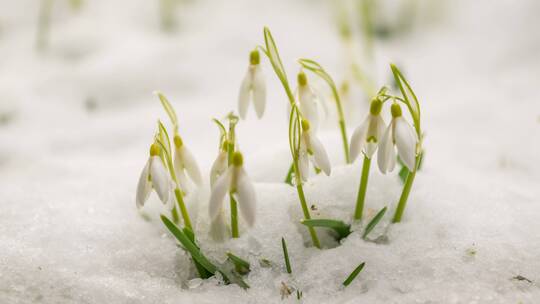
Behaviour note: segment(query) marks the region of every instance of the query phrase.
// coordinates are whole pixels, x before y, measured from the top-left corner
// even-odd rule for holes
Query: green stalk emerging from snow
[[[264,36],[266,48],[260,47],[269,59],[272,66],[286,93],[290,103],[291,109],[289,124],[289,142],[291,153],[293,160],[293,170],[297,192],[305,219],[311,219],[302,184],[302,180],[298,161],[299,157],[300,139],[302,130],[301,123],[301,117],[297,107],[294,96],[290,88],[288,80],[278,52],[278,50],[271,33],[269,29],[265,27],[264,30]],[[313,227],[308,227],[309,232],[314,246],[320,249],[320,242],[317,233]]]
[[[421,157],[422,149],[422,134],[420,120],[420,108],[417,97],[408,82],[400,71],[395,65],[391,64],[391,69],[396,82],[402,94],[403,98],[401,100],[407,107],[412,117],[414,123],[414,127],[418,139],[418,143],[416,147],[416,154],[414,166],[407,176],[394,216],[392,221],[396,223],[400,222],[402,218],[410,192],[413,184]]]
[[[229,121],[229,129],[228,136],[229,134],[227,151],[228,155],[228,165],[231,166],[233,165],[233,157],[235,150],[235,127],[238,121],[238,117],[231,113],[228,117]],[[233,238],[239,238],[238,213],[238,206],[236,201],[233,196],[232,192],[229,193],[230,201],[231,223],[231,233]]]

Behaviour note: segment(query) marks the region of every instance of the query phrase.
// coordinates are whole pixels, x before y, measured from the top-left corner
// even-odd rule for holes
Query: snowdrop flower
[[[241,85],[238,100],[239,115],[243,119],[245,119],[250,100],[251,98],[258,118],[262,117],[264,113],[266,100],[266,87],[264,77],[260,65],[260,56],[258,50],[255,50],[250,53],[250,65]]]
[[[227,236],[227,226],[226,226],[223,212],[221,209],[215,219],[211,221],[209,234],[212,238],[213,239],[218,242],[223,242]]]
[[[226,150],[222,149],[220,149],[220,151],[218,155],[211,168],[210,175],[210,183],[211,187],[213,187],[217,180],[226,170],[228,166],[228,154]],[[226,145],[225,143],[224,146]]]
[[[232,164],[218,179],[212,189],[209,205],[209,214],[212,221],[216,221],[221,211],[224,198],[227,193],[228,192],[236,198],[242,215],[250,227],[254,224],[255,218],[255,214],[256,198],[254,188],[243,167],[243,157],[241,153],[234,152]]]
[[[310,123],[304,118],[301,123],[303,132],[301,133],[300,144],[299,159],[298,159],[300,174],[303,181],[307,181],[309,174],[309,161],[311,161],[315,167],[321,169],[326,175],[330,175],[331,171],[331,167],[327,153],[319,139],[316,136],[310,129]]]
[[[391,109],[392,119],[382,138],[378,152],[378,165],[381,172],[384,173],[390,172],[394,169],[396,161],[394,145],[397,147],[397,151],[399,156],[405,165],[411,172],[415,171],[416,159],[416,154],[418,139],[417,135],[412,126],[408,124],[406,120],[402,116],[402,110],[398,103],[393,103]]]
[[[379,99],[374,99],[371,103],[370,112],[366,117],[362,124],[356,128],[351,138],[350,149],[351,162],[355,160],[362,151],[367,158],[371,159],[377,148],[383,136],[386,126],[384,121],[381,117],[380,114],[383,104]]]
[[[159,199],[165,204],[168,202],[171,190],[171,181],[168,173],[159,155],[160,150],[158,146],[152,143],[150,150],[150,156],[140,176],[137,188],[136,199],[136,204],[138,208],[142,208],[147,200],[152,189],[154,189],[158,195]]]
[[[297,75],[298,86],[297,90],[299,107],[300,111],[305,118],[311,123],[312,130],[316,131],[318,128],[319,119],[318,102],[318,97],[311,86],[308,83],[306,74],[302,71]]]
[[[187,179],[187,175],[198,186],[202,185],[202,180],[200,171],[196,161],[193,155],[189,150],[183,143],[182,139],[179,135],[175,135],[174,138],[175,151],[174,158],[174,163],[175,173],[182,188],[185,192],[188,188]]]

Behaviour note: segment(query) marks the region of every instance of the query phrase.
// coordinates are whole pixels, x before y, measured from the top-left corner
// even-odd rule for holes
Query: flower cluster
[[[380,99],[374,99],[371,103],[370,112],[366,117],[361,125],[356,128],[351,138],[350,149],[351,160],[355,160],[361,152],[368,158],[371,159],[377,150],[378,166],[381,172],[385,174],[394,170],[396,159],[395,147],[397,147],[397,154],[410,171],[414,171],[417,153],[418,137],[413,127],[403,118],[401,108],[398,103],[391,104],[391,110],[392,120],[387,127],[380,114],[383,103]]]
[[[363,154],[364,158],[354,218],[361,221],[371,161],[377,151],[377,163],[380,171],[384,174],[394,171],[397,159],[401,160],[408,172],[404,186],[393,221],[400,222],[422,153],[421,142],[420,109],[415,93],[396,66],[390,66],[402,96],[391,95],[384,86],[371,101],[369,112],[363,122],[354,131],[349,144],[343,112],[338,91],[333,80],[320,64],[310,59],[299,59],[301,69],[297,77],[297,90],[293,93],[270,30],[264,28],[265,45],[250,52],[248,71],[241,84],[238,99],[238,117],[232,112],[227,116],[228,128],[218,119],[213,120],[220,129],[220,137],[217,156],[211,167],[209,176],[210,194],[208,205],[208,216],[210,220],[210,234],[217,240],[223,240],[227,232],[227,224],[224,217],[225,199],[228,194],[229,202],[231,235],[234,239],[240,236],[238,211],[249,228],[255,224],[257,200],[256,190],[245,169],[243,155],[237,148],[236,127],[240,118],[245,119],[251,102],[259,119],[263,117],[266,101],[266,87],[261,67],[259,49],[267,56],[289,99],[289,130],[288,135],[292,161],[287,179],[296,189],[303,214],[302,224],[306,226],[315,247],[322,248],[315,227],[323,227],[335,230],[339,240],[351,234],[351,224],[329,219],[312,219],[303,187],[308,180],[312,171],[330,176],[332,169],[328,154],[317,133],[321,123],[319,110],[322,100],[308,81],[304,69],[313,73],[325,81],[331,89],[336,104],[341,137],[345,154],[345,163],[350,163]],[[243,287],[247,286],[240,277],[249,266],[246,261],[229,253],[229,260],[236,265],[237,273],[231,273],[228,267],[210,261],[201,251],[197,243],[196,231],[192,224],[184,199],[195,188],[203,188],[205,184],[195,157],[186,146],[180,135],[175,111],[163,94],[157,94],[173,125],[172,142],[164,125],[158,120],[158,130],[150,147],[149,156],[139,178],[136,195],[136,206],[142,209],[153,189],[161,201],[169,207],[173,221],[165,215],[161,216],[163,223],[190,254],[201,278],[207,278],[219,271],[226,282],[234,282]],[[364,227],[363,238],[365,238],[386,212],[386,206]],[[382,115],[386,101],[390,104],[391,123],[386,125]],[[405,105],[413,121],[413,125],[407,123],[401,105]],[[361,265],[353,273],[361,270]],[[282,239],[285,255],[286,248]]]

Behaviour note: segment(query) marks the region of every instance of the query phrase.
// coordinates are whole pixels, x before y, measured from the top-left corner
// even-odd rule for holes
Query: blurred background
[[[291,80],[299,69],[296,59],[304,57],[318,60],[334,78],[342,90],[349,128],[356,126],[366,111],[367,101],[380,86],[391,83],[388,63],[395,62],[410,79],[424,108],[427,142],[435,145],[444,134],[447,145],[441,145],[466,163],[469,154],[485,141],[501,143],[473,165],[482,166],[512,163],[526,171],[538,149],[538,144],[517,153],[515,147],[523,147],[523,136],[529,132],[538,135],[539,107],[530,90],[539,84],[539,61],[540,41],[536,16],[540,9],[538,1],[427,1],[423,0],[251,1],[142,0],[138,1],[33,0],[29,1],[2,1],[0,12],[0,133],[3,137],[0,159],[2,175],[18,175],[22,178],[53,172],[71,162],[83,167],[100,164],[109,169],[131,167],[132,156],[144,156],[158,116],[165,118],[152,91],[161,89],[179,111],[182,132],[198,154],[204,168],[208,168],[215,151],[217,132],[211,124],[210,117],[220,118],[236,107],[238,88],[246,68],[249,50],[263,43],[262,28],[266,24],[273,32]],[[252,115],[241,128],[240,144],[250,160],[269,160],[276,153],[288,153],[286,143],[285,96],[267,62],[263,60],[269,91],[267,115],[260,123]],[[313,82],[326,98],[328,144],[339,143],[335,126],[335,110],[325,84],[313,78]],[[282,167],[266,166],[263,161],[255,170],[257,179],[270,181],[281,175]],[[430,137],[432,121],[445,133]],[[339,162],[339,150],[335,148],[334,159]],[[115,161],[111,164],[104,165],[105,158]],[[261,138],[260,144],[246,144]]]

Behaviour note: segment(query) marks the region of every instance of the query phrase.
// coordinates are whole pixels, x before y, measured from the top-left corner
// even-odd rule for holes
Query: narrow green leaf
[[[289,258],[288,251],[285,239],[284,240],[283,236],[281,240],[284,257],[286,268],[287,273],[291,274],[292,272],[292,270]]]
[[[402,183],[404,184],[409,173],[407,167],[402,165],[400,170],[398,174],[399,177]]]
[[[163,143],[166,143],[166,150],[169,154],[171,151],[170,139],[166,129],[162,122],[159,119],[158,121],[159,137]]]
[[[168,229],[192,256],[194,260],[198,262],[211,273],[214,274],[218,270],[216,266],[209,261],[201,252],[197,246],[193,243],[185,233],[181,230],[171,221],[165,216],[161,215],[161,219],[165,225]]]
[[[326,219],[305,219],[300,221],[302,224],[309,227],[322,227],[331,229],[335,231],[339,236],[338,241],[346,237],[351,233],[350,229],[350,225],[347,224],[342,221],[338,220]]]
[[[177,116],[174,110],[174,109],[168,100],[161,92],[157,91],[155,93],[159,98],[162,105],[164,109],[168,115],[176,131],[178,125]]]
[[[337,93],[337,89],[333,80],[329,74],[323,69],[321,65],[313,60],[309,59],[299,59],[298,61],[302,66],[308,70],[309,70],[316,74],[320,77],[324,79],[328,84],[331,87],[332,91]]]
[[[362,237],[365,239],[367,236],[375,227],[383,217],[387,209],[387,207],[384,207],[378,212],[368,224],[365,229]]]
[[[295,99],[288,82],[287,76],[281,60],[279,54],[278,50],[273,37],[269,29],[266,26],[264,29],[264,37],[266,49],[263,48],[263,50],[267,57],[268,57],[276,75],[282,84],[284,88],[290,103],[292,106],[295,102]]]
[[[196,261],[198,260],[193,259],[193,261],[198,272],[201,278],[205,279],[213,276],[213,274],[211,273],[198,262]],[[195,243],[195,236],[193,232],[190,228],[186,227],[182,229],[184,233],[200,251],[200,247]],[[185,250],[184,246],[182,248]]]
[[[365,262],[363,262],[358,266],[356,267],[343,283],[344,286],[348,286],[357,276],[362,270],[364,268],[365,264]]]
[[[249,273],[250,269],[250,263],[245,260],[229,252],[227,254],[228,257],[235,266],[236,271],[241,274],[245,274]]]
[[[264,37],[266,48],[266,53],[270,60],[273,67],[279,78],[283,81],[287,82],[287,79],[284,67],[280,58],[278,50],[273,37],[268,27],[264,27]]]
[[[405,100],[413,118],[415,122],[415,127],[417,128],[417,132],[419,132],[419,126],[418,126],[420,119],[420,108],[418,100],[414,92],[408,82],[403,75],[399,69],[393,64],[391,64],[391,69],[395,80]]]
[[[242,279],[242,277],[230,269],[223,267],[219,266],[218,271],[222,274],[224,281],[228,284],[232,283],[235,284],[239,285],[242,289],[247,289],[251,287]]]
[[[222,135],[225,135],[227,132],[225,127],[218,119],[214,118],[211,120],[217,125],[220,130]]]

